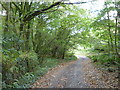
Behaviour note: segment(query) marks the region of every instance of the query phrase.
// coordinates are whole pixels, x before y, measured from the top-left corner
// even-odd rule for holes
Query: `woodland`
[[[76,60],[75,51],[79,46],[84,47],[84,50],[88,52],[88,57],[94,62],[98,64],[103,65],[107,67],[112,66],[120,66],[120,20],[120,1],[109,1],[104,3],[104,8],[97,12],[100,12],[96,16],[92,16],[92,13],[86,9],[80,8],[76,5],[82,5],[89,2],[80,2],[74,3],[66,2],[62,1],[46,2],[47,1],[31,2],[0,2],[1,7],[2,7],[0,16],[2,22],[0,28],[1,37],[0,45],[3,47],[0,51],[2,56],[0,62],[2,66],[2,71],[0,76],[2,76],[2,80],[1,84],[3,88],[27,88],[41,76],[45,74],[49,69],[54,67],[64,62],[68,62],[72,60]],[[115,14],[111,13],[115,11]],[[95,0],[91,1],[94,2]]]

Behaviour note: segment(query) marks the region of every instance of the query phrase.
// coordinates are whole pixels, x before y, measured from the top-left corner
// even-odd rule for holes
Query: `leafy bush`
[[[36,53],[32,52],[28,52],[27,54],[27,52],[23,52],[12,49],[13,50],[4,50],[3,53],[3,58],[2,65],[3,73],[2,71],[3,76],[2,78],[4,82],[3,83],[3,87],[13,87],[10,85],[14,83],[14,84],[18,82],[13,81],[20,77],[24,75],[24,73],[26,77],[26,73],[34,71],[39,64]]]
[[[93,61],[94,62],[98,62],[102,64],[117,64],[118,60],[116,56],[111,54],[101,54],[97,55],[89,56]]]
[[[25,52],[21,54],[19,58],[21,59],[18,61],[19,65],[25,67],[24,69],[25,69],[29,72],[30,71],[34,71],[35,67],[35,66],[39,65],[39,63],[37,55],[35,52],[27,52],[29,53]]]
[[[19,78],[19,81],[18,79],[14,79],[14,82],[11,86],[14,88],[26,88],[30,87],[30,83],[35,81],[34,78],[34,74],[32,73],[26,73],[26,74]]]

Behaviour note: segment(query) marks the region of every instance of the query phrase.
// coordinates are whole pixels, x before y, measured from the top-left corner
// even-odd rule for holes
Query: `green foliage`
[[[14,83],[11,85],[13,89],[14,88],[26,88],[30,87],[30,83],[34,82],[35,81],[34,78],[35,76],[31,73],[27,73],[18,79],[14,79]]]
[[[6,83],[9,84],[8,86],[12,84],[14,81],[14,79],[18,79],[16,78],[20,77],[25,74],[25,76],[27,72],[33,72],[35,70],[36,66],[38,66],[39,63],[37,57],[36,53],[32,52],[26,53],[27,52],[23,53],[25,52],[19,52],[19,54],[17,55],[12,53],[14,55],[16,55],[11,57],[8,55],[11,54],[10,50],[9,52],[7,52],[9,51],[5,52],[4,51],[5,55],[3,54],[3,59],[2,63],[3,67],[2,68],[3,72],[2,73],[4,74],[3,79],[5,81],[4,84]],[[4,86],[6,85],[2,85]]]
[[[118,66],[119,65],[119,61],[118,58],[114,58],[117,57],[112,54],[99,54],[97,55],[89,56],[92,61],[93,59],[93,62],[99,63],[104,65],[108,64],[113,65],[117,65]]]
[[[117,16],[115,16],[115,12],[116,14],[119,13],[116,8],[118,8],[117,4],[116,3],[118,2],[113,2],[109,1],[111,2],[106,2],[105,5],[105,7],[103,8],[95,19],[93,23],[89,26],[91,26],[91,31],[88,33],[90,33],[90,37],[89,41],[91,48],[93,48],[92,52],[95,52],[94,48],[95,49],[104,49],[104,51],[99,53],[112,53],[114,55],[108,55],[108,57],[104,56],[100,56],[101,58],[99,59],[105,58],[106,63],[107,61],[106,62],[107,58],[109,62],[110,60],[111,62],[115,60],[120,57],[119,40],[119,29],[117,25],[118,25],[117,20]],[[111,60],[111,56],[112,58],[114,60]],[[97,52],[98,54],[99,52],[99,51]]]

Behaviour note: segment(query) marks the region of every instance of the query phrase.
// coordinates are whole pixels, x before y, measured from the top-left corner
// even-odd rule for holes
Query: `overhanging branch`
[[[60,2],[57,2],[48,7],[47,8],[36,11],[32,12],[34,13],[28,14],[23,18],[23,22],[25,22],[29,21],[35,17],[36,16],[42,13],[47,13],[45,11],[49,10],[50,9],[61,4],[81,4],[86,3],[88,2],[83,2],[69,3],[62,3],[62,1],[58,1]],[[54,9],[53,11],[55,11]],[[48,11],[48,12],[49,12],[50,11]]]
[[[55,6],[59,5],[61,2],[57,2],[48,7],[44,9],[36,11],[33,11],[35,12],[29,15],[26,15],[23,20],[24,22],[29,21],[35,17],[36,16],[42,13],[44,13],[44,11],[46,11],[54,7]]]

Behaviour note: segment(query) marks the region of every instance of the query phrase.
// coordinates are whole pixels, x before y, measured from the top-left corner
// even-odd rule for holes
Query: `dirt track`
[[[100,72],[99,71],[98,69],[94,68],[94,67],[91,62],[90,59],[84,56],[77,56],[78,58],[78,60],[69,62],[65,64],[60,65],[57,67],[51,70],[39,80],[35,83],[34,82],[33,88],[116,88],[117,86],[117,79],[113,80],[110,80],[112,79],[110,78],[115,76],[111,76],[109,77],[106,73],[105,76],[106,76],[104,80],[104,74]],[[110,75],[114,75],[114,73],[110,73]],[[107,81],[103,81],[106,79],[107,79]],[[105,82],[109,81],[108,82],[108,83]]]
[[[86,57],[78,57],[80,58],[76,61],[70,62],[70,63],[69,65],[65,65],[65,67],[63,64],[62,68],[61,66],[59,70],[57,70],[54,72],[50,74],[48,74],[39,81],[38,82],[34,84],[34,87],[42,88],[46,88],[44,87],[49,88],[85,88],[90,86],[86,83],[85,82],[84,78],[83,77],[83,68],[82,61],[84,60],[88,60],[88,58]]]

